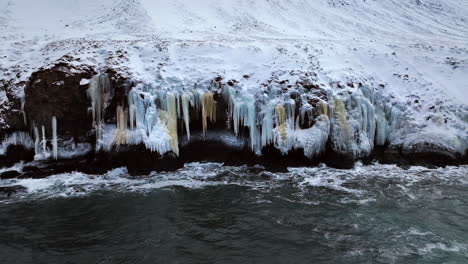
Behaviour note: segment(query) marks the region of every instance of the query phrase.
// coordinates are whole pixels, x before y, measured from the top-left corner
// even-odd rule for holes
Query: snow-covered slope
[[[434,0],[254,0],[123,0],[47,0],[39,1],[17,0],[0,0],[0,79],[9,82],[9,92],[21,96],[23,84],[34,71],[55,61],[66,54],[80,59],[72,63],[93,65],[97,70],[110,66],[137,82],[169,88],[205,83],[217,76],[239,81],[238,87],[254,94],[262,84],[273,79],[293,83],[308,73],[316,74],[313,81],[332,93],[355,92],[359,83],[376,88],[377,93],[394,105],[404,106],[406,125],[398,131],[394,131],[393,144],[415,144],[420,141],[443,141],[445,145],[462,152],[468,145],[468,2],[461,0],[438,1]],[[8,101],[0,90],[0,102]],[[8,111],[8,107],[3,107],[0,111]]]
[[[47,0],[41,1],[13,0],[0,0],[1,66],[8,72],[18,66],[24,71],[33,70],[73,50],[79,55],[81,50],[76,51],[84,42],[103,41],[99,48],[100,54],[120,48],[124,48],[146,57],[157,60],[158,55],[153,46],[155,42],[164,41],[175,46],[174,54],[169,55],[177,66],[180,57],[188,55],[203,64],[208,64],[221,57],[225,63],[214,63],[210,70],[215,72],[224,67],[245,67],[247,63],[260,68],[265,62],[257,57],[271,60],[275,57],[267,47],[293,49],[298,45],[310,45],[311,49],[302,53],[315,56],[326,72],[332,72],[336,75],[346,74],[349,69],[369,75],[388,83],[398,80],[393,74],[408,74],[409,78],[433,90],[439,90],[461,103],[468,101],[463,89],[468,86],[468,81],[464,74],[467,66],[468,18],[468,2],[460,0],[441,1],[427,0],[402,1],[394,0],[373,1],[349,0],[292,0],[284,1],[260,0],[256,1],[240,0],[177,0],[173,1],[165,0],[156,1],[146,0],[121,1],[105,0]],[[241,55],[242,51],[230,51],[240,45],[260,48],[258,55],[253,58]],[[134,62],[144,65],[131,65],[139,68],[152,67],[149,59]],[[187,49],[177,50],[177,44],[187,42]],[[234,57],[224,56],[223,48]],[[283,64],[278,67],[289,67]]]

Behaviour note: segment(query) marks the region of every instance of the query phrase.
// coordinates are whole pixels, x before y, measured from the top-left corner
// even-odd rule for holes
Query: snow
[[[83,78],[83,79],[80,80],[80,85],[85,85],[89,84],[90,80],[88,79]]]
[[[16,86],[27,80],[32,72],[50,64],[67,54],[81,59],[72,63],[93,65],[97,71],[107,66],[113,67],[139,83],[155,89],[176,90],[195,90],[195,86],[205,88],[214,77],[221,76],[225,80],[237,80],[236,88],[244,98],[233,105],[239,124],[249,126],[264,122],[265,130],[250,129],[251,147],[258,150],[256,142],[272,142],[273,114],[265,107],[263,113],[272,117],[256,119],[251,101],[245,98],[252,96],[256,98],[262,84],[272,80],[288,80],[291,85],[311,72],[316,75],[309,79],[343,102],[346,112],[341,114],[342,122],[336,123],[330,117],[331,135],[344,129],[352,136],[359,132],[359,145],[355,138],[343,144],[343,148],[365,154],[373,145],[373,129],[377,130],[377,144],[417,144],[409,135],[427,135],[431,141],[440,141],[461,151],[468,147],[468,44],[468,4],[462,0],[438,1],[434,0],[416,1],[394,0],[369,1],[353,0],[199,0],[135,0],[131,1],[53,0],[34,1],[24,0],[0,0],[0,79],[10,81]],[[165,146],[158,151],[175,150],[174,139],[167,127],[158,122],[158,109],[141,119],[141,102],[135,103],[129,113],[131,136],[137,137],[132,142],[145,142],[153,150],[156,143]],[[148,138],[152,132],[164,133],[157,140]],[[288,131],[294,131],[294,116],[290,120]],[[371,111],[375,111],[377,122],[373,128]],[[358,106],[345,93],[354,93]],[[0,91],[0,102],[7,102],[4,92]],[[21,96],[23,90],[17,89],[12,93]],[[186,132],[189,133],[189,122],[185,120]],[[82,79],[80,84],[87,84],[89,80]]]

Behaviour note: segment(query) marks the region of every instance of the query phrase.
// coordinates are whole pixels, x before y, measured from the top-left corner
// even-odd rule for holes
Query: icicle
[[[345,128],[345,130],[349,131],[348,127],[346,114],[346,110],[345,105],[341,99],[335,98],[335,112],[341,125],[341,127]]]
[[[291,99],[285,104],[286,116],[286,121],[288,122],[289,128],[290,126],[293,130],[295,127],[295,113],[296,105],[294,100],[292,99]]]
[[[243,102],[239,100],[234,99],[233,104],[233,112],[232,110],[233,116],[233,126],[235,135],[238,135],[239,133],[239,127],[241,123],[241,119],[243,107]]]
[[[53,116],[52,119],[52,141],[53,157],[56,161],[58,157],[58,150],[57,133],[57,120],[55,116]]]
[[[387,140],[387,135],[386,137],[387,131],[387,120],[385,119],[385,115],[381,107],[377,107],[376,112],[376,125],[375,144],[378,146],[384,146]]]
[[[203,135],[205,136],[207,129],[207,119],[209,118],[210,121],[213,122],[216,120],[216,103],[214,100],[213,94],[211,92],[207,92],[203,94],[202,93],[200,100],[201,100],[202,108],[202,117]]]
[[[276,106],[276,113],[277,119],[276,123],[282,138],[283,142],[287,141],[286,140],[286,111],[283,105],[280,104]]]
[[[273,117],[274,109],[274,104],[270,102],[271,103],[268,103],[264,109],[264,116],[262,124],[261,135],[261,147],[266,146],[272,143],[273,143],[274,136],[273,131],[274,127],[273,126],[274,121]]]
[[[167,104],[168,116],[167,125],[171,139],[171,145],[172,149],[177,156],[179,155],[178,141],[177,128],[177,110],[176,99],[174,95],[172,94],[168,94],[167,97]]]
[[[128,143],[126,141],[126,139],[127,121],[126,117],[127,115],[124,110],[125,109],[121,106],[117,106],[116,112],[117,122],[117,132],[115,140],[115,143],[117,146]]]
[[[298,116],[299,124],[300,126],[304,126],[304,124],[307,117],[308,122],[308,126],[310,126],[311,122],[312,122],[313,118],[312,106],[310,104],[306,104],[301,106],[300,111],[299,118]]]
[[[136,108],[137,100],[138,100],[137,97],[138,96],[136,92],[132,91],[130,91],[128,95],[128,103],[129,107],[128,112],[129,110],[129,116],[130,130],[134,131],[135,120],[136,122],[137,106]]]
[[[182,116],[180,115],[182,114],[181,107],[181,98],[178,94],[176,97],[175,95],[176,100],[176,104],[177,118],[180,119],[181,119]]]
[[[243,94],[238,98],[231,98],[232,108],[232,116],[234,132],[237,136],[240,131],[240,127],[244,126],[249,128],[250,139],[251,145],[251,149],[258,153],[260,152],[261,142],[261,137],[257,136],[261,133],[257,127],[256,120],[256,114],[255,99],[253,95],[249,94]]]
[[[315,107],[315,112],[317,116],[324,115],[328,115],[328,104],[324,101],[319,101],[317,104],[316,109]]]
[[[2,146],[0,149],[1,152],[2,148],[5,152],[9,145],[20,145],[26,148],[27,149],[31,149],[34,147],[34,143],[32,139],[28,133],[24,132],[14,132],[3,140],[2,142]]]
[[[190,121],[189,102],[190,99],[188,95],[184,93],[182,96],[182,103],[183,117],[187,135],[189,141],[190,139],[190,127],[189,125]]]
[[[35,141],[34,143],[35,155],[38,155],[40,152],[40,137],[39,132],[37,126],[34,125],[34,135]]]
[[[334,96],[333,100],[334,104],[333,111],[329,111],[329,114],[333,114],[332,128],[332,132],[333,142],[336,149],[334,150],[345,150],[347,151],[355,149],[351,149],[352,145],[350,132],[350,128],[348,123],[347,116],[346,108],[344,102],[340,99]]]
[[[20,97],[21,107],[21,109],[23,116],[24,125],[26,126],[27,124],[27,118],[26,113],[24,109],[25,105],[25,100],[24,95]]]
[[[143,127],[146,133],[146,135],[149,135],[152,131],[154,126],[157,124],[158,120],[159,111],[156,109],[155,105],[152,104],[147,107],[145,112],[144,117]]]
[[[46,149],[47,141],[45,135],[45,128],[46,127],[42,126],[42,140],[41,142],[43,151],[42,149],[42,151],[45,156],[46,156],[47,152],[47,147]]]
[[[93,118],[93,125],[96,131],[96,138],[97,146],[99,149],[102,135],[102,130],[103,114],[109,103],[111,95],[110,81],[107,74],[102,74],[95,76],[91,79],[88,90],[87,89],[88,96],[91,100],[91,107]]]
[[[244,97],[245,104],[247,109],[246,113],[247,115],[244,119],[244,126],[246,123],[249,128],[251,144],[251,149],[256,151],[257,152],[261,151],[258,148],[258,144],[261,140],[257,137],[258,133],[258,130],[256,124],[256,116],[255,99],[252,94]]]

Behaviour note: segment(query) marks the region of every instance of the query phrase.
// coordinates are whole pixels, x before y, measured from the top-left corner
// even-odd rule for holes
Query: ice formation
[[[117,125],[117,134],[115,140],[115,144],[117,145],[126,144],[126,140],[127,120],[127,115],[122,106],[117,106],[117,111],[116,109],[117,117],[116,115]]]
[[[112,95],[111,91],[110,82],[109,78],[107,74],[100,74],[95,76],[91,79],[89,84],[88,95],[91,100],[91,109],[93,120],[93,127],[95,128],[96,134],[97,149],[99,149],[101,142],[103,126],[103,114],[108,105],[109,102]]]
[[[32,149],[34,146],[34,142],[28,133],[24,132],[14,132],[5,138],[2,142],[2,147],[0,151],[1,152],[5,152],[9,146],[13,145],[18,146],[22,146],[27,149]]]
[[[32,127],[34,139],[33,147],[34,146],[35,155],[34,160],[41,160],[48,159],[50,156],[49,149],[47,148],[47,144],[46,131],[44,126],[41,127],[41,134],[39,131],[38,127],[33,123]],[[58,157],[58,153],[57,132],[57,122],[56,117],[52,117],[51,121],[52,135],[51,143],[52,147],[52,154],[55,161]],[[42,133],[42,138],[41,136]]]
[[[188,94],[187,93],[183,93],[181,97],[182,106],[183,116],[184,123],[188,140],[190,140],[190,98]]]
[[[200,100],[202,105],[202,118],[203,134],[205,135],[207,131],[207,121],[214,122],[216,119],[216,103],[214,100],[213,95],[211,92],[207,92],[200,95],[201,96]]]
[[[38,126],[33,125],[34,137],[34,147],[35,153],[37,156],[40,152],[40,138],[39,131],[37,127]]]
[[[229,139],[242,147],[247,146],[255,153],[261,155],[263,147],[273,146],[285,154],[293,150],[303,150],[306,157],[313,158],[321,155],[328,146],[338,153],[351,153],[356,159],[370,154],[375,145],[382,146],[390,142],[393,132],[401,128],[400,122],[404,109],[398,105],[392,105],[380,94],[365,86],[352,92],[335,91],[329,88],[324,98],[317,97],[299,86],[289,89],[282,88],[275,84],[253,89],[235,85],[221,85],[214,87],[210,85],[195,85],[189,88],[179,84],[175,87],[140,83],[128,91],[126,104],[121,102],[116,107],[116,124],[106,124],[104,117],[105,112],[111,103],[113,95],[108,74],[98,74],[91,79],[87,90],[91,105],[90,109],[96,140],[96,150],[110,151],[114,146],[143,144],[148,150],[163,155],[167,153],[179,155],[179,138],[185,134],[187,139],[184,144],[190,141],[191,133],[191,122],[200,122],[201,132],[194,135],[202,135],[203,139],[213,140],[210,130],[211,125],[221,120],[226,121],[226,129],[246,143]],[[51,156],[56,160],[58,156],[57,133],[57,117],[52,117],[51,154],[47,148],[46,128],[42,126],[40,131],[33,121],[32,126],[34,141],[24,135],[13,135],[4,142],[4,150],[7,142],[25,142],[35,149],[36,159],[45,159]],[[223,110],[227,116],[216,116]],[[218,109],[221,105],[227,109]]]
[[[53,116],[52,119],[52,141],[53,157],[56,161],[57,160],[58,154],[58,150],[57,133],[57,120],[55,116]]]
[[[40,144],[42,145],[42,158],[48,158],[50,155],[50,153],[48,152],[46,136],[45,132],[45,128],[46,127],[42,126],[42,139]],[[40,158],[40,157],[36,155],[35,158]]]
[[[178,138],[177,129],[177,120],[178,116],[177,112],[179,109],[176,105],[176,98],[174,94],[170,93],[167,96],[167,109],[166,120],[167,118],[166,125],[167,127],[169,132],[171,148],[177,156],[178,154],[179,156]],[[165,112],[161,112],[162,115]]]
[[[264,89],[264,93],[238,86],[226,85],[217,87],[197,85],[193,87],[163,87],[146,84],[138,84],[128,92],[128,104],[116,106],[116,128],[104,129],[103,113],[108,105],[111,95],[108,75],[102,74],[91,78],[88,91],[91,101],[91,108],[98,145],[106,145],[106,149],[110,149],[111,145],[130,145],[143,144],[148,149],[162,155],[169,152],[179,156],[179,132],[184,132],[189,142],[191,133],[191,122],[198,120],[201,124],[203,139],[209,132],[210,123],[214,123],[221,118],[216,116],[219,99],[226,107],[226,128],[239,137],[245,137],[251,150],[260,155],[262,148],[271,144],[285,154],[294,149],[302,149],[306,157],[313,158],[323,153],[328,143],[336,151],[342,153],[351,153],[356,157],[362,157],[370,154],[375,145],[383,145],[387,143],[392,132],[398,128],[400,110],[390,104],[379,94],[367,87],[363,87],[356,92],[334,94],[332,90],[328,91],[328,101],[316,98],[310,102],[304,89],[292,96],[290,91],[271,85]],[[114,135],[112,141],[104,134]]]

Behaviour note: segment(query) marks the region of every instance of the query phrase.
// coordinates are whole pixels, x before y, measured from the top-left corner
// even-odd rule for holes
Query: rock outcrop
[[[63,62],[60,62],[50,67],[42,69],[33,73],[29,79],[25,89],[25,102],[24,109],[30,126],[34,126],[38,127],[45,126],[47,135],[51,135],[50,123],[53,116],[57,118],[60,125],[58,128],[58,133],[63,136],[69,136],[75,138],[82,138],[86,136],[91,127],[90,117],[88,113],[88,108],[89,102],[86,91],[88,90],[89,81],[95,73],[92,67],[85,65],[75,66],[69,63]]]

